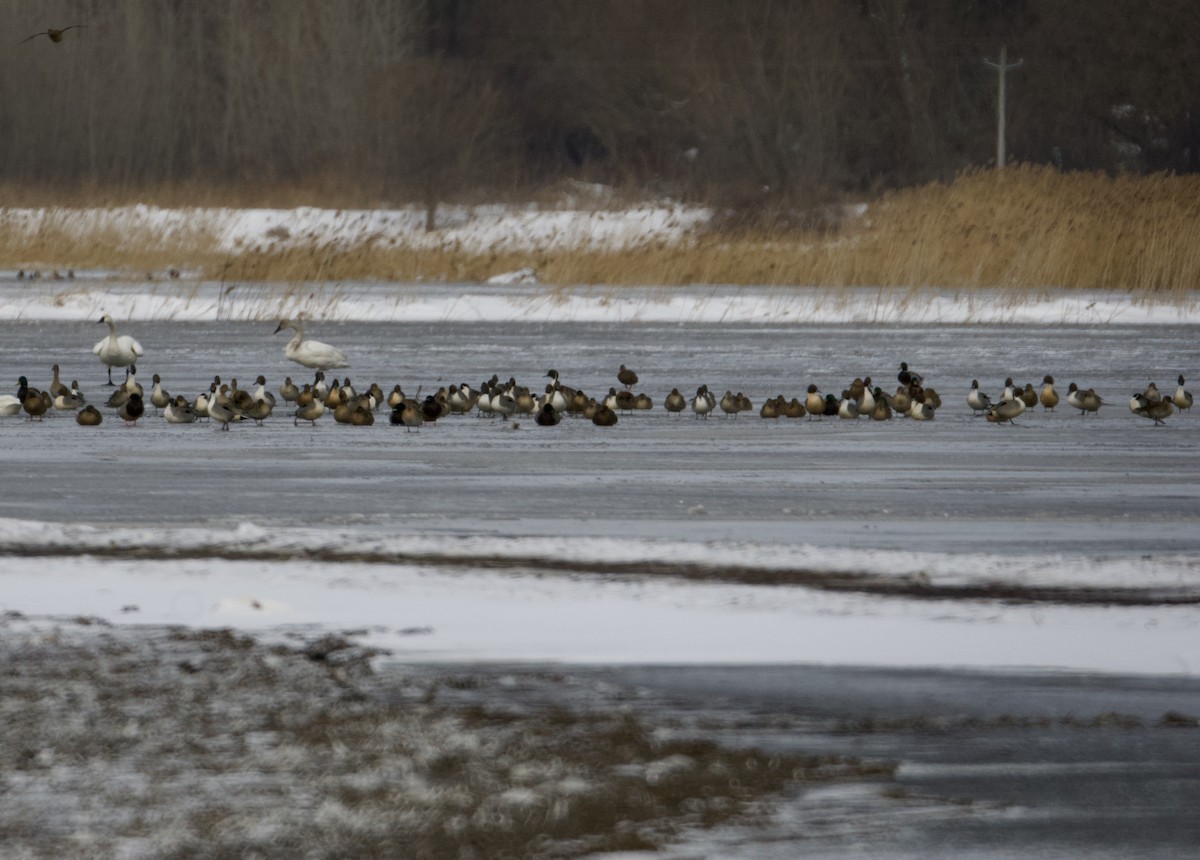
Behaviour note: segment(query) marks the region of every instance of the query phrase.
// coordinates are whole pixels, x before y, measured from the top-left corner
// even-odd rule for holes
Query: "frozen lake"
[[[1200,325],[796,325],[705,322],[485,322],[451,319],[438,323],[315,322],[308,333],[348,352],[353,382],[429,392],[444,384],[513,376],[537,391],[552,366],[570,386],[606,393],[622,363],[635,369],[657,408],[623,417],[614,429],[570,419],[555,428],[454,415],[412,434],[389,426],[294,425],[282,408],[262,427],[172,426],[153,416],[128,429],[110,412],[101,428],[81,428],[62,415],[37,423],[5,418],[0,430],[12,450],[0,509],[8,551],[69,557],[108,554],[107,571],[148,568],[173,583],[178,567],[162,555],[227,558],[208,572],[215,580],[235,562],[270,572],[285,566],[289,585],[254,588],[250,604],[296,607],[252,623],[320,622],[321,594],[331,580],[358,586],[364,605],[331,622],[385,624],[371,595],[381,586],[413,600],[405,577],[424,577],[429,619],[412,612],[403,626],[437,628],[419,647],[430,658],[671,660],[682,651],[707,659],[875,663],[982,663],[1164,672],[1197,672],[1190,653],[1152,652],[1108,632],[1088,614],[1111,608],[1061,609],[1090,634],[1069,657],[1047,647],[1010,650],[991,640],[941,659],[931,646],[910,653],[887,646],[796,648],[784,643],[720,642],[702,650],[612,642],[598,605],[650,599],[628,581],[565,585],[570,594],[547,594],[546,607],[578,605],[598,628],[560,642],[561,625],[530,612],[531,572],[666,573],[662,602],[704,605],[794,603],[862,622],[879,611],[926,617],[943,611],[859,596],[831,598],[694,589],[676,597],[669,574],[722,579],[730,569],[750,570],[752,581],[804,582],[830,574],[925,582],[954,598],[953,587],[1119,591],[1141,603],[1194,602],[1200,594],[1200,438],[1195,415],[1175,415],[1163,428],[1130,414],[1125,401],[1153,379],[1169,393],[1178,374],[1200,365]],[[195,397],[216,374],[247,386],[261,372],[275,389],[287,374],[302,382],[312,374],[286,360],[271,322],[146,320],[125,326],[146,348],[138,379],[159,373],[169,391]],[[801,396],[810,382],[836,393],[860,375],[893,389],[900,360],[920,371],[945,401],[934,422],[860,421],[670,417],[660,405],[670,388],[743,391],[758,405],[770,395]],[[0,365],[44,387],[54,362],[97,402],[107,396],[102,365],[89,352],[104,330],[92,322],[10,321],[0,351]],[[1006,376],[1038,384],[1045,373],[1097,390],[1110,404],[1086,419],[1069,407],[1027,413],[1013,426],[992,426],[971,413],[964,400],[973,377],[996,397]],[[503,617],[525,633],[509,648],[442,636],[467,609],[456,596],[465,576],[483,576],[467,590],[491,594],[487,618]],[[228,621],[229,595],[204,593],[188,621]],[[1175,636],[1195,634],[1195,608],[1161,607]],[[994,602],[975,604],[961,624],[1014,611]],[[177,600],[149,620],[178,620]],[[273,573],[242,573],[239,582],[272,581]],[[575,588],[609,589],[598,603]],[[315,590],[306,603],[297,590],[303,581]]]

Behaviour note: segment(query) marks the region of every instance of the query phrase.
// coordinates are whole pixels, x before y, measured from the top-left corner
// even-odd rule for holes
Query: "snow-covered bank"
[[[804,664],[956,667],[1184,675],[1200,675],[1194,652],[1200,619],[1194,607],[1100,608],[961,602],[950,605],[784,589],[648,580],[627,581],[553,576],[532,577],[477,571],[452,574],[420,567],[347,564],[98,560],[90,557],[38,559],[8,557],[0,578],[4,610],[31,615],[94,616],[113,622],[235,627],[268,636],[300,626],[319,631],[366,630],[365,643],[390,649],[396,659],[419,662],[510,661],[617,664]]]
[[[536,285],[344,283],[253,284],[179,281],[122,283],[79,272],[72,281],[17,280],[14,272],[0,273],[0,320],[94,320],[104,311],[121,320],[269,320],[302,314],[309,319],[384,322],[514,322],[760,324],[1041,324],[1090,326],[1110,324],[1194,324],[1200,322],[1200,292],[1192,292],[1183,303],[1159,302],[1118,292],[1054,292],[1041,296],[977,290],[956,292],[895,289],[703,286],[685,287],[592,287],[554,288]]]
[[[153,235],[166,239],[194,233],[211,237],[215,250],[225,253],[290,249],[310,245],[359,245],[398,246],[419,250],[451,250],[474,254],[510,251],[576,249],[617,250],[664,241],[675,242],[708,222],[712,213],[705,208],[666,203],[618,210],[542,209],[531,206],[444,206],[439,211],[436,231],[426,231],[424,208],[346,210],[305,207],[291,209],[167,208],[144,205],[94,209],[36,208],[0,208],[0,227],[29,238],[49,228],[74,234]]]

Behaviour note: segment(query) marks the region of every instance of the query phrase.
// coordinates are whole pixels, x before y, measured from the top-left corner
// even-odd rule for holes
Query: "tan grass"
[[[1180,298],[1200,280],[1200,177],[1063,174],[1047,168],[1012,166],[1003,175],[982,171],[965,174],[950,184],[937,183],[887,194],[870,205],[867,215],[832,230],[716,230],[675,242],[655,242],[616,251],[579,247],[556,250],[476,253],[453,247],[427,251],[376,238],[352,244],[317,242],[303,246],[221,253],[210,230],[201,222],[173,236],[113,234],[103,229],[84,231],[72,228],[70,210],[62,210],[29,240],[0,219],[0,266],[12,268],[51,267],[98,267],[141,272],[168,266],[201,271],[204,277],[257,281],[352,280],[356,279],[478,281],[526,266],[534,266],[543,282],[553,285],[592,284],[618,285],[750,284],[835,287],[866,286],[968,290],[987,287],[1024,295],[1055,288],[1094,288]],[[258,205],[335,204],[317,193],[285,188],[273,196],[263,189],[204,191],[189,199],[186,188],[172,187],[144,197],[162,205],[231,205],[239,199]]]

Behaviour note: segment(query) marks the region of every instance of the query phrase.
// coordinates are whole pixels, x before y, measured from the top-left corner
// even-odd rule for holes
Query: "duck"
[[[691,408],[697,418],[702,417],[707,418],[710,412],[715,408],[716,402],[715,396],[710,393],[707,385],[701,385],[697,390],[696,394],[691,401]]]
[[[858,402],[858,410],[860,415],[865,415],[870,416],[875,408],[876,402],[870,376],[864,379],[864,387],[861,399]]]
[[[1156,426],[1165,424],[1165,418],[1170,417],[1173,413],[1175,408],[1174,403],[1172,398],[1161,397],[1156,401],[1152,401],[1145,397],[1145,405],[1137,414],[1152,420]]]
[[[117,336],[115,324],[111,315],[105,313],[96,324],[107,324],[110,333],[94,345],[93,352],[108,369],[108,385],[114,386],[111,375],[113,367],[128,367],[134,365],[138,359],[144,355],[144,350],[140,343],[128,335]]]
[[[299,388],[288,375],[279,389],[279,394],[286,403],[293,403],[299,395]]]
[[[1054,411],[1060,400],[1059,396],[1054,387],[1054,378],[1050,375],[1045,375],[1043,379],[1043,385],[1039,399],[1044,411]]]
[[[143,416],[145,409],[144,402],[141,395],[136,392],[130,394],[128,398],[118,409],[118,415],[125,422],[126,426],[136,426],[137,421]]]
[[[171,396],[162,387],[160,375],[156,373],[152,375],[153,386],[150,401],[156,412],[156,414],[172,402]]]
[[[366,398],[358,398],[355,402],[351,415],[350,425],[355,426],[372,426],[375,420],[373,411],[370,407],[369,402]]]
[[[815,416],[819,417],[823,416],[825,399],[820,393],[817,385],[811,383],[807,388],[804,403],[809,420]]]
[[[255,383],[257,387],[252,395],[252,401],[265,400],[273,409],[276,404],[276,397],[267,389],[265,376],[261,374],[256,377]]]
[[[908,414],[914,399],[909,394],[907,388],[903,386],[898,386],[896,393],[890,399],[890,404],[897,414],[904,416]]]
[[[289,328],[294,331],[294,335],[284,348],[283,352],[285,357],[303,366],[323,371],[350,366],[347,356],[339,350],[323,342],[312,340],[304,340],[304,332],[301,318],[280,320],[274,334]]]
[[[309,421],[311,425],[315,426],[316,421],[324,415],[325,409],[323,401],[314,395],[307,385],[301,396],[297,401],[297,408],[294,412],[294,427],[301,420]],[[309,394],[307,398],[302,395]]]
[[[621,364],[617,375],[618,381],[628,389],[637,384],[639,380],[637,373],[631,369],[627,368],[624,364]]]
[[[633,405],[633,409],[639,411],[648,411],[653,409],[653,400],[647,393],[638,393],[634,398]]]
[[[914,399],[911,403],[908,414],[913,420],[922,421],[933,420],[935,413],[935,408],[926,403],[924,400],[918,401]]]
[[[48,390],[53,398],[57,398],[61,395],[68,396],[72,395],[71,389],[60,381],[60,369],[57,363],[52,366],[52,380]]]
[[[1026,408],[1024,401],[1019,398],[1008,399],[992,406],[987,413],[986,418],[991,423],[1007,423],[1012,424],[1014,418],[1022,414]]]
[[[1015,399],[1017,395],[1014,382],[1012,378],[1008,377],[1005,381],[1003,390],[1000,399],[1001,403]]]
[[[922,376],[914,371],[910,370],[906,362],[902,362],[899,371],[897,375],[897,379],[902,385],[907,386],[912,383],[920,384],[923,380]]]
[[[1172,398],[1175,405],[1180,411],[1189,410],[1192,406],[1193,402],[1193,398],[1192,394],[1184,389],[1185,379],[1181,373],[1177,379],[1178,386]]]
[[[414,404],[407,401],[401,401],[392,410],[389,420],[393,426],[406,426],[406,432],[411,432],[414,428],[419,430],[424,419],[419,408]]]
[[[731,416],[736,418],[739,410],[736,398],[731,390],[727,390],[719,402],[719,407],[727,418]]]
[[[974,415],[982,415],[991,408],[991,398],[982,391],[979,390],[979,379],[971,379],[971,391],[967,391],[967,404]]]
[[[29,387],[26,379],[23,375],[19,380],[19,386],[17,396],[23,410],[29,417],[30,422],[36,419],[40,422],[52,403],[47,393],[44,397],[42,391]]]
[[[840,402],[838,408],[838,417],[842,419],[851,420],[857,419],[860,415],[858,401],[852,398],[844,397]]]
[[[535,419],[538,426],[557,426],[561,420],[560,412],[554,407],[552,403],[548,402],[542,406]]]
[[[802,418],[806,416],[807,411],[798,398],[793,397],[791,400],[786,402],[780,409],[782,415],[787,418],[792,419]],[[783,394],[777,398],[778,402],[783,400]]]
[[[892,419],[892,409],[890,404],[878,386],[872,391],[874,405],[870,413],[870,419],[877,421],[884,421]]]
[[[209,398],[208,415],[213,421],[222,423],[221,430],[228,431],[230,423],[240,419],[240,415],[235,410],[226,398],[216,395]]]
[[[677,414],[681,414],[685,409],[687,405],[686,398],[679,392],[678,388],[673,388],[664,401],[664,407],[668,413]]]
[[[599,404],[592,417],[593,425],[605,427],[614,426],[618,423],[618,416],[616,412],[603,404]]]
[[[771,398],[764,401],[759,413],[761,418],[766,419],[777,419],[780,414],[779,401],[775,398]]]
[[[168,423],[177,424],[194,423],[197,419],[196,411],[183,395],[179,395],[164,408],[163,416]]]
[[[259,426],[263,426],[264,421],[271,415],[274,407],[274,403],[262,398],[255,398],[247,405],[243,411],[245,417],[254,421]]]
[[[1155,383],[1152,380],[1147,386],[1142,393],[1146,400],[1151,403],[1155,403],[1162,399],[1161,393],[1159,392]]]
[[[88,405],[76,413],[76,423],[81,426],[97,426],[101,424],[103,419],[101,413],[94,406]]]
[[[1084,414],[1087,412],[1098,412],[1099,408],[1105,404],[1103,400],[1094,390],[1089,388],[1079,396],[1080,407]]]
[[[1038,404],[1039,400],[1038,394],[1033,388],[1032,383],[1027,383],[1023,389],[1017,392],[1017,396],[1023,401],[1027,409],[1032,409]]]

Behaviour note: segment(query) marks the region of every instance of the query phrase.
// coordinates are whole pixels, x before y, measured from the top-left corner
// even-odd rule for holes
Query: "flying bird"
[[[84,27],[87,25],[72,25],[60,29],[48,28],[44,31],[36,33],[16,44],[22,44],[38,37],[43,36],[47,36],[52,43],[61,43],[65,33],[70,30]]]

